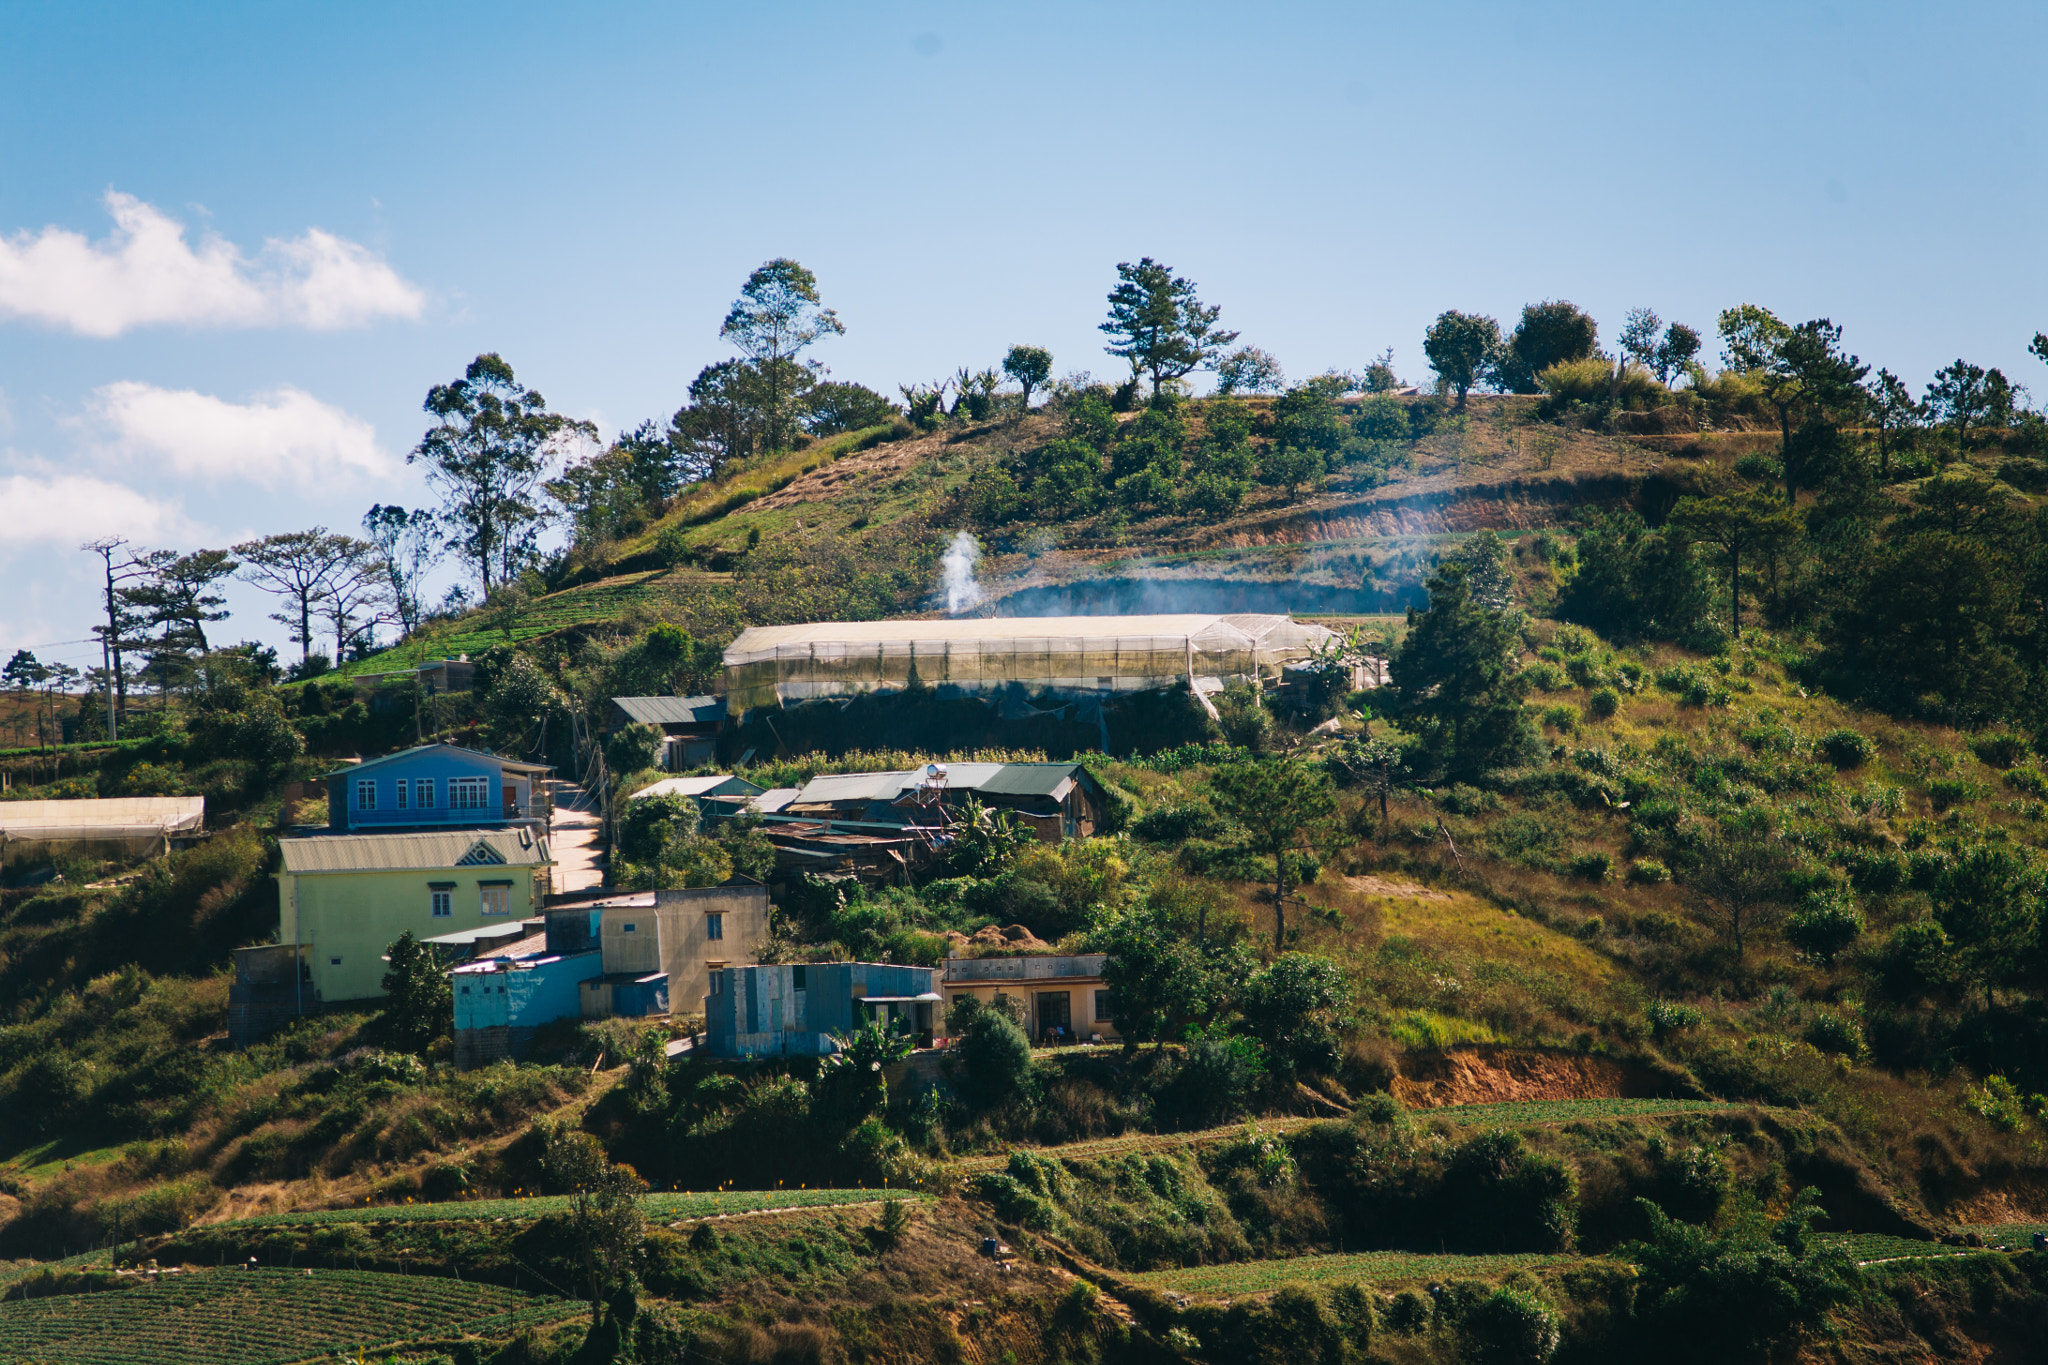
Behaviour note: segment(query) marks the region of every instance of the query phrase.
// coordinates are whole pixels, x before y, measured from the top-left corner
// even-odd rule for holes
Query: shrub
[[[2010,731],[1998,731],[1974,736],[1969,741],[1969,746],[1978,759],[1988,765],[2001,769],[2011,769],[2026,757],[2030,747],[2025,737]]]
[[[1778,461],[1761,452],[1748,452],[1734,462],[1734,470],[1740,476],[1753,482],[1772,482],[1781,476],[1782,469]]]
[[[1645,1017],[1655,1037],[1661,1040],[1680,1032],[1698,1028],[1704,1021],[1704,1015],[1697,1008],[1677,1002],[1653,1001],[1645,1008]],[[1638,917],[1639,928],[1643,917]]]
[[[1669,881],[1672,876],[1667,866],[1662,862],[1652,859],[1639,859],[1631,865],[1628,875],[1629,881],[1646,884],[1657,884]]]
[[[1812,1018],[1804,1031],[1805,1040],[1822,1052],[1858,1058],[1864,1054],[1866,1045],[1862,1027],[1852,1018],[1836,1012],[1821,1012]]]
[[[1576,706],[1569,704],[1559,704],[1545,709],[1542,713],[1542,724],[1563,733],[1575,733],[1581,718],[1581,713]]]
[[[1611,687],[1601,687],[1592,693],[1588,701],[1588,708],[1597,718],[1606,719],[1615,715],[1620,709],[1620,695]]]
[[[1265,1069],[1260,1047],[1248,1038],[1215,1037],[1196,1040],[1178,1063],[1165,1070],[1154,1094],[1160,1115],[1176,1127],[1195,1129],[1215,1126],[1246,1113]]]
[[[1540,661],[1527,667],[1524,671],[1524,676],[1528,678],[1536,689],[1545,692],[1553,692],[1561,690],[1569,685],[1569,680],[1563,670],[1553,663],[1545,661]]]
[[[2039,797],[2048,796],[2048,778],[2039,769],[2031,767],[2013,767],[2005,773],[2005,782],[2017,790]]]
[[[1574,857],[1569,866],[1573,876],[1586,880],[1603,881],[1608,880],[1612,870],[1612,856],[1604,851],[1593,851]]]
[[[1554,1355],[1562,1338],[1558,1314],[1538,1296],[1517,1287],[1502,1285],[1476,1307],[1462,1325],[1473,1348],[1473,1358],[1489,1365],[1542,1365]]]
[[[1966,779],[1954,778],[1938,778],[1928,782],[1928,796],[1933,809],[1939,812],[1972,800],[1982,794],[1981,788],[1975,783]]]
[[[1031,1066],[1030,1043],[1022,1028],[1004,1013],[991,1009],[982,1009],[968,1021],[960,1045],[973,1092],[982,1105],[994,1105],[1022,1095],[1028,1086]]]
[[[1859,767],[1875,755],[1875,744],[1861,732],[1848,728],[1837,728],[1821,736],[1816,743],[1817,749],[1824,758],[1838,769],[1851,769]]]
[[[1825,964],[1830,963],[1864,931],[1865,923],[1861,911],[1849,900],[1838,893],[1819,892],[1809,897],[1807,902],[1786,924],[1786,938],[1803,953]]]
[[[1158,806],[1147,812],[1132,824],[1131,831],[1138,837],[1154,843],[1179,844],[1191,839],[1215,839],[1225,831],[1225,823],[1205,801],[1188,801]]]

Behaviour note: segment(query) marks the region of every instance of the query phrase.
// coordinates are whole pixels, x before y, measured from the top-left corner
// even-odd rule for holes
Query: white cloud
[[[291,386],[280,387],[241,405],[192,390],[170,390],[135,381],[121,381],[96,389],[89,407],[89,419],[106,433],[108,452],[182,476],[210,480],[242,478],[272,489],[287,481],[308,485],[331,483],[339,476],[390,476],[399,463],[377,444],[373,425]]]
[[[7,509],[0,521],[0,561],[15,551],[51,545],[70,551],[85,541],[105,535],[117,535],[157,544],[191,539],[193,530],[180,508],[152,498],[122,484],[90,476],[38,470],[0,475],[0,507]]]
[[[327,330],[363,324],[381,317],[417,318],[424,308],[425,295],[367,248],[314,227],[293,240],[270,239],[252,261],[234,244],[208,231],[195,246],[187,242],[184,225],[133,196],[109,190],[104,201],[117,226],[111,236],[96,244],[80,233],[53,226],[0,239],[0,317],[13,316],[96,337],[112,337],[136,327],[159,324],[230,326],[293,326]]]

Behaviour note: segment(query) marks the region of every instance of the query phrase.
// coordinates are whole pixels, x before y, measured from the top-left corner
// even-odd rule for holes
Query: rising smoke
[[[978,544],[966,531],[957,532],[941,559],[942,579],[946,613],[950,616],[958,616],[982,604],[985,594],[976,577],[976,570],[981,554]]]

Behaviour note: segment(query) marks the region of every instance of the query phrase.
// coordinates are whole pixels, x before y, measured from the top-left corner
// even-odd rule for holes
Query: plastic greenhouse
[[[942,695],[994,694],[1015,688],[1030,696],[1085,698],[1165,688],[1189,679],[1203,692],[1217,691],[1232,681],[1277,680],[1283,665],[1304,659],[1334,632],[1280,614],[1180,615],[910,620],[750,627],[725,651],[728,714],[737,717],[753,709],[904,688],[913,676]]]

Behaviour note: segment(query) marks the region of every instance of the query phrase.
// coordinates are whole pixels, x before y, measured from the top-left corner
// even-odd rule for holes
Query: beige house
[[[972,995],[986,1005],[1002,994],[1023,999],[1026,1032],[1035,1044],[1057,1042],[1122,1041],[1114,1022],[1111,991],[1102,974],[1106,955],[988,958],[948,958],[939,987],[946,1010],[961,995]]]
[[[589,907],[600,912],[599,938],[605,977],[583,983],[583,1014],[599,1018],[614,1012],[610,997],[614,985],[666,972],[670,1013],[677,1016],[701,1013],[714,971],[756,962],[756,946],[770,935],[769,890],[756,882],[705,888],[644,892],[596,901]]]

